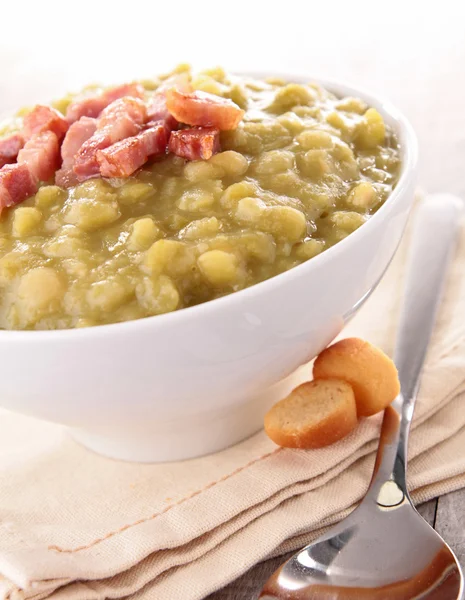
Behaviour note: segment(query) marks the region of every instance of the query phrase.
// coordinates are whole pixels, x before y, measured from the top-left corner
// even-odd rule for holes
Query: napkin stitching
[[[264,454],[252,460],[222,477],[209,483],[203,487],[191,493],[177,501],[167,506],[162,510],[140,519],[134,522],[127,524],[100,537],[87,544],[73,548],[65,548],[55,545],[50,545],[47,549],[62,553],[74,553],[79,551],[88,549],[116,535],[136,526],[153,520],[162,515],[167,513],[172,509],[227,480],[257,463],[279,453],[285,449],[281,447],[277,447],[272,451]]]

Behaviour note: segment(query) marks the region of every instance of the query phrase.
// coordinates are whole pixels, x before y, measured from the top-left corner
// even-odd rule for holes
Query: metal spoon
[[[429,197],[418,210],[413,235],[409,269],[395,355],[402,392],[385,412],[374,472],[368,492],[359,507],[348,517],[324,535],[293,556],[273,574],[262,590],[260,598],[286,600],[421,600],[463,600],[465,596],[463,574],[457,559],[449,547],[415,510],[408,493],[406,481],[407,443],[422,367],[431,335],[447,269],[457,235],[462,202],[453,196],[441,194]]]

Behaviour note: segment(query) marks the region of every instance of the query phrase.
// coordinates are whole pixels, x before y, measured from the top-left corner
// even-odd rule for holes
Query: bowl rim
[[[338,96],[353,96],[361,98],[371,107],[375,107],[395,130],[399,138],[402,159],[400,175],[396,186],[385,202],[368,221],[341,241],[309,260],[287,271],[239,291],[190,307],[159,315],[121,322],[78,328],[47,330],[0,330],[0,341],[11,343],[17,342],[36,343],[78,340],[128,333],[136,333],[146,328],[160,328],[183,324],[184,320],[202,316],[206,313],[226,309],[231,305],[237,304],[256,294],[266,294],[268,290],[309,273],[330,261],[351,245],[355,245],[367,230],[383,218],[390,205],[401,202],[405,191],[415,181],[418,159],[418,142],[413,128],[408,120],[399,109],[383,97],[347,82],[293,73],[278,73],[270,71],[242,71],[236,75],[261,79],[272,77],[281,78],[289,82],[301,83],[310,82],[319,84]]]

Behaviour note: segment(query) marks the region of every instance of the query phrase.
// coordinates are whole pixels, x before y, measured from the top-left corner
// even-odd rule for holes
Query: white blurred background
[[[0,113],[6,114],[20,106],[48,100],[95,81],[110,83],[151,75],[171,68],[179,62],[189,62],[199,68],[220,65],[232,70],[260,70],[296,73],[346,81],[384,95],[396,104],[411,120],[419,136],[421,156],[420,186],[432,191],[447,190],[465,195],[465,5],[457,0],[428,1],[412,0],[383,2],[359,0],[330,1],[297,0],[197,0],[118,0],[112,2],[95,0],[1,2],[0,69]]]

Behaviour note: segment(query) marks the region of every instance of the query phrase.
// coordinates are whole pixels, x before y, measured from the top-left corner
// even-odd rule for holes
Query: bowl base
[[[293,374],[260,394],[245,402],[220,411],[187,416],[181,420],[154,423],[143,430],[122,430],[118,433],[71,428],[69,430],[73,438],[88,449],[110,458],[135,462],[148,463],[181,461],[221,451],[244,440],[259,431],[263,426],[264,415],[274,403],[286,395],[305,378],[303,369],[300,369]]]
[[[161,428],[159,423],[152,431],[134,432],[107,435],[80,429],[70,429],[70,433],[75,440],[87,448],[97,453],[110,458],[132,462],[149,463],[180,461],[197,457],[217,452],[237,443],[257,432],[262,426],[263,418],[249,418],[244,414],[235,414],[212,420],[202,424],[193,424],[192,429],[186,429],[184,421],[179,425],[175,422],[166,423],[165,427]]]

